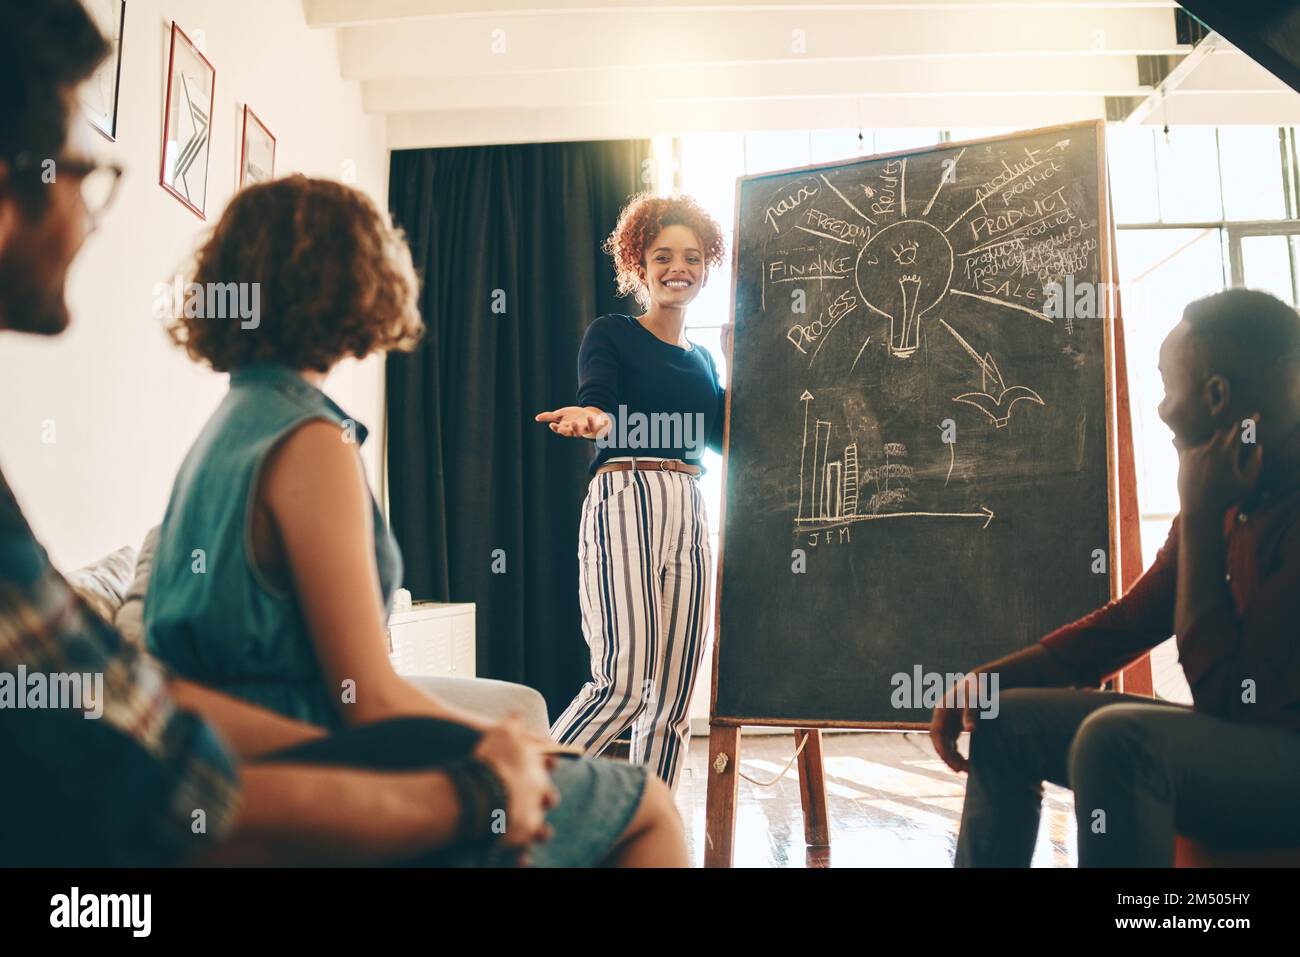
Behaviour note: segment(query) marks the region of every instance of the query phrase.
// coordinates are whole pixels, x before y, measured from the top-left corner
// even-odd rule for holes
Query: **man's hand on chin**
[[[1226,550],[1223,539],[1223,519],[1228,508],[1244,499],[1256,486],[1262,469],[1262,447],[1255,439],[1260,415],[1256,412],[1250,419],[1220,429],[1207,442],[1180,450],[1180,463],[1178,483],[1180,500],[1178,570],[1175,610],[1175,632],[1181,643],[1204,615],[1232,601],[1228,587]]]
[[[1247,496],[1256,487],[1262,467],[1262,445],[1255,439],[1261,414],[1255,413],[1248,419],[1222,428],[1200,445],[1183,447],[1179,451],[1178,488],[1182,515],[1186,518],[1205,518],[1219,521],[1227,509]]]

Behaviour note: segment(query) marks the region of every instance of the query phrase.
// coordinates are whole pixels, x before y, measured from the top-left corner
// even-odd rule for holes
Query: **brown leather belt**
[[[614,462],[605,464],[597,470],[597,475],[609,472],[616,472],[633,470],[652,471],[679,472],[693,476],[701,475],[701,469],[697,466],[689,465],[679,460],[673,459],[663,459],[656,461]]]

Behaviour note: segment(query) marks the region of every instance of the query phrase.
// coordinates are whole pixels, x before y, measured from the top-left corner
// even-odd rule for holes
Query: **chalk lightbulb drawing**
[[[911,357],[919,347],[922,318],[943,300],[948,291],[954,267],[954,251],[946,236],[937,228],[924,220],[909,219],[892,224],[877,232],[859,253],[855,273],[858,290],[865,304],[874,312],[888,319],[890,324],[888,347],[890,354],[899,358]]]

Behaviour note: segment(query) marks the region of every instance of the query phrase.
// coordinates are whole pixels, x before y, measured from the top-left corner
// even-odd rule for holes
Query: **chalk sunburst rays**
[[[962,148],[953,158],[944,158],[940,178],[919,216],[908,214],[907,184],[908,158],[900,158],[885,168],[891,173],[891,188],[895,185],[892,174],[896,173],[897,200],[869,207],[871,216],[823,174],[817,176],[846,209],[871,227],[867,240],[859,250],[855,268],[855,280],[862,302],[872,311],[891,322],[887,348],[890,355],[903,360],[913,355],[920,347],[922,319],[951,294],[977,299],[1027,314],[1049,324],[1052,320],[1033,307],[982,292],[952,288],[952,275],[958,258],[1017,241],[1033,223],[1028,223],[999,238],[969,250],[955,251],[948,234],[975,209],[982,209],[990,194],[976,189],[976,199],[942,230],[929,219],[944,188],[956,183],[959,164],[968,148]],[[844,239],[799,224],[796,229],[844,244]],[[1004,187],[1037,168],[1042,161],[1025,165],[1005,182]],[[863,187],[868,197],[875,195],[872,187]]]

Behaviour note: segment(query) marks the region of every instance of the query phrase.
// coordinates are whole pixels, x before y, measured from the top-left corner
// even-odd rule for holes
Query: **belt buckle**
[[[673,471],[675,470],[672,460],[668,459],[662,459],[659,464],[659,469],[664,472]]]

